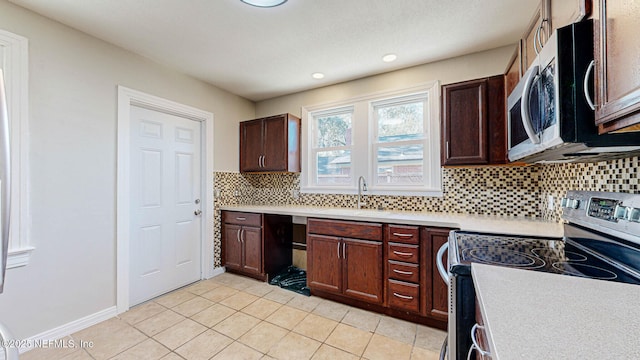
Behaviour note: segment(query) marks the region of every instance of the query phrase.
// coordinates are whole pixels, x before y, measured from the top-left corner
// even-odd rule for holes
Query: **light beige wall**
[[[288,112],[300,116],[302,106],[309,106],[343,100],[362,95],[388,90],[399,89],[436,80],[444,84],[490,76],[504,73],[508,63],[515,50],[515,46],[507,46],[501,48],[440,61],[347,82],[262,101],[256,104],[256,116],[259,117]]]
[[[238,154],[237,122],[255,117],[255,108],[252,102],[174,71],[7,2],[0,0],[0,28],[27,37],[29,41],[30,181],[29,190],[31,214],[31,242],[36,247],[29,266],[8,270],[6,280],[5,292],[0,295],[0,321],[6,324],[19,339],[35,335],[114,306],[116,302],[116,215],[117,84],[212,112],[215,117],[215,170],[237,172]]]

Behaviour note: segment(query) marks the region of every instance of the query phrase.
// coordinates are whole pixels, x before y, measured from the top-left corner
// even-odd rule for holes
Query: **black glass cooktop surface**
[[[617,264],[609,258],[603,257],[584,247],[582,243],[576,242],[569,238],[561,239],[555,239],[488,234],[458,231],[455,234],[457,260],[457,266],[468,267],[472,262],[560,274],[587,278],[640,284],[640,277],[626,269],[623,264]],[[600,241],[599,245],[604,246]],[[606,246],[616,246],[612,244]]]

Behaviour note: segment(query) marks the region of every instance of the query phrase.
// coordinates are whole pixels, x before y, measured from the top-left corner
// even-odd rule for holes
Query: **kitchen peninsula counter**
[[[472,275],[479,305],[493,360],[504,359],[640,359],[640,344],[637,336],[640,325],[640,316],[637,311],[637,304],[640,297],[640,285],[592,279],[472,263]]]
[[[456,228],[461,230],[488,233],[495,233],[511,235],[558,237],[563,237],[563,227],[561,223],[529,218],[488,215],[473,215],[437,212],[397,211],[321,207],[301,206],[292,205],[286,206],[252,205],[235,205],[233,206],[222,206],[221,210],[284,215],[319,218],[347,220],[392,223],[433,227]]]

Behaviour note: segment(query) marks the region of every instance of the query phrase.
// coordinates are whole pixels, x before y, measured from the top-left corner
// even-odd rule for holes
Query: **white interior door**
[[[201,122],[135,106],[131,106],[130,116],[131,136],[130,186],[131,190],[130,267],[130,302],[131,306],[195,281],[201,279],[201,183]]]

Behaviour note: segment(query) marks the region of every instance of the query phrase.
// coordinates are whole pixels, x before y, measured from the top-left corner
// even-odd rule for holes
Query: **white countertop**
[[[526,359],[640,359],[640,286],[608,281],[590,279],[472,263],[472,276],[489,338],[493,360]]]
[[[222,206],[221,210],[228,210],[259,213],[263,213],[310,217],[381,222],[427,226],[457,228],[462,230],[491,233],[556,237],[563,237],[563,227],[561,223],[523,218],[485,215],[470,215],[447,213],[404,211],[380,211],[376,210],[301,206],[290,205],[284,206],[252,205],[245,205],[241,206]]]

